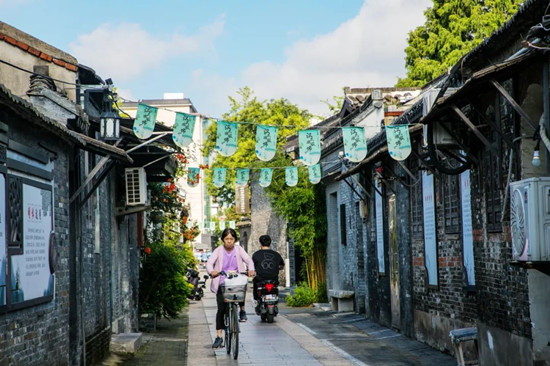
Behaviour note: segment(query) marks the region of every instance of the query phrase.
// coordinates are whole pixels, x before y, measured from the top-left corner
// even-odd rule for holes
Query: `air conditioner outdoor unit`
[[[147,195],[147,185],[145,168],[137,167],[133,168],[125,168],[126,188],[126,204],[129,206],[142,205],[146,205]]]
[[[439,122],[434,122],[430,125],[433,130],[432,134],[433,138],[433,143],[436,145],[456,145],[457,143],[454,137],[447,132],[444,128],[440,126]],[[431,110],[436,100],[436,98],[440,91],[440,88],[435,88],[429,90],[423,94],[422,98],[423,100],[423,116],[426,116]],[[428,125],[423,125],[423,145],[427,146]],[[443,96],[446,97],[454,93],[458,89],[449,87],[446,90]]]
[[[514,261],[550,261],[550,177],[537,177],[510,183],[511,195],[511,202],[510,206],[511,216],[510,222],[512,238],[512,256]]]

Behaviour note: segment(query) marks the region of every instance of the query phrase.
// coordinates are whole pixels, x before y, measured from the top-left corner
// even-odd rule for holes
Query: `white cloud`
[[[99,26],[89,34],[80,35],[75,42],[69,44],[70,51],[82,64],[89,65],[103,77],[111,77],[118,81],[126,81],[142,74],[148,69],[161,67],[163,62],[172,57],[181,55],[194,56],[203,53],[212,53],[214,39],[222,33],[224,26],[224,19],[220,19],[200,29],[198,34],[192,36],[178,34],[174,34],[168,37],[154,37],[145,30],[138,24],[124,23],[117,25],[107,23]]]
[[[424,23],[423,11],[431,4],[431,0],[366,0],[357,16],[341,25],[331,33],[321,35],[311,40],[305,40],[295,43],[286,50],[286,60],[280,64],[265,62],[250,65],[242,74],[243,84],[251,87],[259,97],[268,99],[284,97],[304,108],[318,114],[327,112],[326,107],[320,100],[330,99],[336,95],[342,95],[343,86],[359,87],[393,86],[397,81],[397,77],[405,76],[404,61],[407,35],[409,31]]]
[[[238,88],[244,86],[239,84],[235,78],[223,78],[214,74],[207,74],[203,69],[197,69],[192,71],[192,83],[193,95],[189,95],[192,101],[199,112],[214,118],[221,118],[221,113],[229,111],[229,101],[228,96],[235,97]]]

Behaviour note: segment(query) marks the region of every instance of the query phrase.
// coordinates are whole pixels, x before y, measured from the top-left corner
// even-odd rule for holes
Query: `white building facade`
[[[187,167],[192,168],[196,168],[207,165],[209,161],[208,157],[203,156],[202,150],[208,121],[200,117],[190,99],[184,97],[184,93],[165,93],[162,99],[144,99],[137,102],[123,102],[122,110],[133,118],[136,117],[138,103],[145,104],[153,107],[158,108],[157,118],[157,122],[170,127],[174,126],[175,117],[175,113],[179,112],[197,115],[193,136],[193,141],[189,146],[184,149],[184,154],[187,161]],[[204,234],[203,223],[211,221],[212,211],[212,201],[207,193],[204,174],[204,170],[201,170],[201,176],[199,184],[192,187],[187,184],[187,177],[185,176],[179,179],[176,183],[180,192],[184,192],[186,202],[189,206],[190,212],[189,221],[197,223]],[[192,244],[195,249],[209,249],[211,245],[209,237],[203,235],[199,235]]]

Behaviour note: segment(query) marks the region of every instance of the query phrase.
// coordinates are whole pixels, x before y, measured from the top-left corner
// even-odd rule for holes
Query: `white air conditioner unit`
[[[125,168],[126,188],[126,205],[130,206],[141,205],[145,205],[147,198],[147,185],[145,168],[137,167],[133,168]]]
[[[550,177],[536,177],[510,183],[511,195],[511,202],[510,206],[511,216],[510,222],[512,238],[512,256],[514,261],[550,261]]]

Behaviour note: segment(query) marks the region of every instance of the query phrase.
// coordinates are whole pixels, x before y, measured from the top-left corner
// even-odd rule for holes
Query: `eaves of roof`
[[[473,92],[478,90],[483,87],[486,83],[492,79],[498,79],[504,76],[506,77],[518,68],[524,66],[525,63],[531,61],[537,57],[541,57],[540,53],[533,51],[528,51],[518,56],[490,66],[476,72],[459,88],[453,93],[448,96],[438,99],[432,107],[429,113],[420,120],[420,123],[427,124],[441,116],[450,105],[457,104],[463,100],[470,100]]]
[[[80,133],[70,130],[64,125],[43,115],[29,102],[19,97],[14,95],[2,84],[0,84],[0,103],[25,119],[55,134],[65,141],[78,146],[83,149],[95,152],[104,155],[108,155],[116,159],[129,162],[133,161],[124,150],[118,148],[103,142],[99,141]]]

